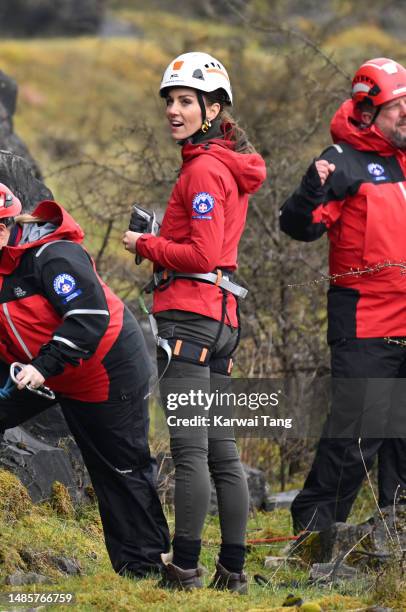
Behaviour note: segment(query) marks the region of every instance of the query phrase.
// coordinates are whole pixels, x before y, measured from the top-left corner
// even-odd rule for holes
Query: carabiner
[[[25,388],[31,392],[46,398],[50,400],[55,400],[55,393],[48,387],[41,385],[37,388],[33,388],[31,385],[27,384]],[[19,382],[15,376],[24,368],[24,364],[17,362],[13,362],[10,367],[10,376],[13,382],[18,386]]]

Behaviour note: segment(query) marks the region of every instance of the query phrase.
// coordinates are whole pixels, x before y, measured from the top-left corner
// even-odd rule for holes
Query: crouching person
[[[21,215],[21,203],[6,185],[0,184],[0,370],[3,386],[7,381],[10,365],[15,362],[22,364],[15,369],[16,386],[8,383],[0,401],[0,433],[20,424],[51,406],[55,402],[38,394],[44,383],[53,391],[73,435],[81,451],[97,496],[107,549],[114,569],[117,573],[140,577],[160,571],[161,564],[160,555],[169,549],[168,527],[156,491],[148,442],[148,407],[145,399],[150,373],[150,363],[142,333],[135,319],[119,298],[98,277],[92,259],[81,245],[84,235],[80,227],[64,209],[53,201],[42,201],[30,215]]]

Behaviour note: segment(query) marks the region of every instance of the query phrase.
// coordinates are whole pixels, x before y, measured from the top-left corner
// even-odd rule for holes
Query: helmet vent
[[[381,91],[380,87],[376,84],[369,90],[368,95],[371,96],[377,96]]]
[[[196,69],[193,73],[192,77],[200,80],[204,80],[204,78],[203,73],[201,69]]]

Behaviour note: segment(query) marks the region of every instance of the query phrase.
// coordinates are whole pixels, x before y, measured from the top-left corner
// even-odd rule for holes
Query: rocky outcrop
[[[8,152],[11,156],[15,155],[25,160],[24,170],[20,170],[21,162],[17,161],[13,165],[11,159],[5,157],[4,164],[4,169],[0,177],[4,177],[5,171],[15,175],[16,181],[23,179],[23,185],[27,185],[31,180],[31,176],[38,180],[41,180],[41,173],[37,164],[29,152],[28,149],[21,139],[14,133],[13,118],[15,111],[17,102],[18,88],[16,82],[10,77],[0,70],[0,150]],[[28,169],[28,174],[24,181],[24,174]],[[3,167],[3,163],[0,163],[0,171]]]
[[[291,555],[298,557],[307,564],[312,566],[309,579],[320,584],[329,584],[337,581],[357,579],[359,572],[368,572],[384,567],[398,566],[402,571],[406,546],[406,508],[404,504],[397,504],[397,506],[384,508],[364,523],[354,525],[347,523],[335,523],[328,529],[318,532],[303,533],[300,537],[291,547]]]
[[[55,570],[60,575],[65,577],[82,575],[82,571],[79,562],[75,559],[55,555],[48,551],[40,552],[23,548],[18,551],[20,557],[25,567],[25,572],[20,569],[11,574],[6,575],[4,582],[6,585],[17,586],[21,586],[29,584],[50,584],[54,582],[54,579],[41,573],[50,569],[55,576]]]
[[[0,32],[8,36],[13,35],[29,37],[35,36],[60,35],[65,36],[96,33],[98,31],[104,15],[105,0],[2,0],[0,7]]]
[[[57,438],[58,432],[57,428],[49,430],[49,436],[41,436],[45,442],[38,438],[33,436],[20,426],[5,431],[4,437],[0,444],[0,468],[6,469],[14,473],[27,489],[33,502],[37,502],[50,499],[53,493],[53,486],[55,482],[64,484],[74,502],[88,499],[87,492],[90,481],[78,448],[72,439],[61,414],[60,419],[53,417],[54,422],[60,424],[64,431],[58,430],[61,435]],[[35,419],[34,428],[42,427],[43,433],[47,429],[38,422],[42,415]],[[59,409],[55,406],[46,412],[58,414]]]
[[[16,108],[18,89],[16,82],[10,77],[0,70],[0,182],[5,183],[21,200],[24,212],[30,210],[41,200],[52,198],[52,193],[41,180],[41,171],[23,141],[14,133],[13,118]]]
[[[3,150],[0,148],[0,182],[6,184],[19,198],[23,205],[23,212],[27,212],[33,209],[38,202],[48,199],[53,199],[53,194],[42,181],[37,178],[34,173],[35,171],[28,157],[28,160],[15,154],[9,150]],[[0,147],[5,145],[1,144],[1,133],[0,136]]]

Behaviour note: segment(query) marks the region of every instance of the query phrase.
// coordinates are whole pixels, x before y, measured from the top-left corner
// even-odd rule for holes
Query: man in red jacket
[[[406,260],[406,68],[385,57],[364,62],[355,75],[352,84],[352,97],[341,105],[330,124],[333,142],[309,168],[299,187],[283,206],[281,212],[281,229],[297,240],[310,241],[317,239],[327,232],[330,245],[330,274],[332,278],[328,296],[328,341],[330,345],[333,382],[333,395],[331,411],[319,444],[315,460],[302,490],[293,503],[292,512],[295,529],[319,530],[329,527],[333,522],[346,520],[365,474],[364,459],[367,470],[371,468],[375,455],[379,455],[379,505],[390,506],[406,487],[406,442],[398,436],[405,435],[404,418],[394,422],[391,410],[400,410],[399,384],[406,375],[406,328],[405,305],[406,277],[403,273]]]

